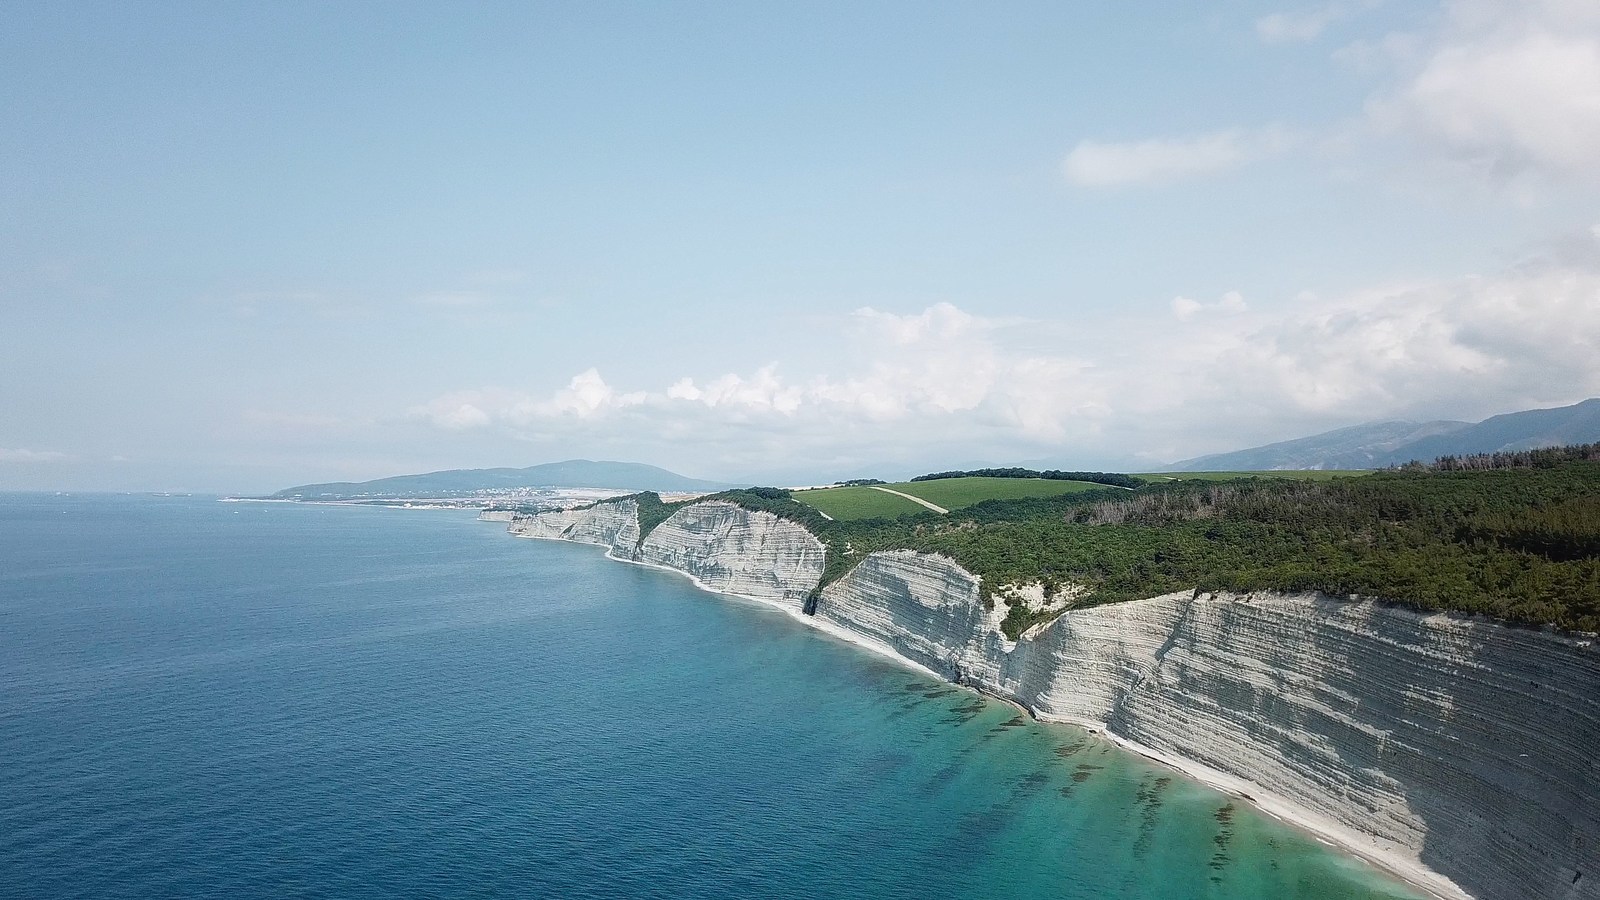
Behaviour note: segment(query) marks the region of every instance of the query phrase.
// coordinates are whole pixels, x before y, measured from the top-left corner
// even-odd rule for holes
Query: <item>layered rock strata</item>
[[[1040,717],[1091,726],[1262,804],[1449,897],[1600,899],[1600,651],[1593,638],[1503,625],[1455,615],[1420,615],[1396,607],[1307,595],[1173,595],[1066,612],[1015,644],[1000,631],[1005,601],[985,609],[979,578],[945,557],[895,550],[867,555],[850,573],[822,590],[813,611],[816,621],[950,678],[1023,704]],[[792,522],[718,501],[685,506],[638,543],[636,510],[628,502],[516,519],[516,533],[607,545],[617,557],[681,569],[712,589],[754,596],[799,610],[821,575],[825,548],[813,535]]]
[[[520,536],[602,544],[615,558],[675,569],[687,573],[708,589],[770,602],[799,612],[819,583],[825,563],[825,546],[809,531],[796,523],[766,512],[748,510],[731,503],[712,500],[683,507],[653,529],[641,544],[636,502],[627,500],[596,504],[587,508],[546,512],[514,518],[508,530]]]
[[[584,508],[548,511],[530,515],[516,515],[508,528],[511,533],[524,537],[563,540],[605,546],[615,555],[625,559],[631,558],[639,542],[640,532],[637,503],[631,499],[597,504]]]
[[[1307,595],[1173,595],[1064,613],[1032,639],[1013,644],[998,630],[1004,606],[986,612],[979,598],[979,579],[947,558],[900,551],[873,554],[821,593],[815,615],[942,675],[1018,701],[1043,718],[1088,724],[1291,814],[1308,827],[1389,865],[1409,860],[1453,882],[1433,881],[1434,890],[1490,898],[1600,898],[1600,653],[1592,639],[1443,614],[1423,616],[1392,606]]]
[[[729,502],[709,501],[685,506],[651,531],[641,545],[636,557],[639,561],[686,571],[711,590],[767,600],[800,612],[821,578],[825,563],[825,546],[809,530],[791,521],[766,512],[748,510]]]

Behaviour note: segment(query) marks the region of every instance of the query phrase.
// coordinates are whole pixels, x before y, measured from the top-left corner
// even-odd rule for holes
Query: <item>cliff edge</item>
[[[822,577],[825,547],[809,530],[780,517],[719,501],[690,504],[640,538],[637,505],[625,500],[584,509],[514,517],[509,530],[520,535],[600,544],[617,558],[686,571],[710,589],[771,602],[892,655],[1031,709],[1039,718],[1084,724],[1279,814],[1445,897],[1600,899],[1600,651],[1593,638],[1448,614],[1423,615],[1370,601],[1354,602],[1307,594],[1176,594],[1067,612],[1014,643],[1001,632],[1005,599],[984,606],[979,578],[946,557],[905,551],[870,553],[805,606]]]

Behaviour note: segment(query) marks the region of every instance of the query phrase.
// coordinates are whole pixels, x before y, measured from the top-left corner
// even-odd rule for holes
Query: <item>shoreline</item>
[[[1041,723],[1073,726],[1103,737],[1124,750],[1171,769],[1189,779],[1252,806],[1269,817],[1326,845],[1356,858],[1434,900],[1474,900],[1473,896],[1447,877],[1414,859],[1391,850],[1370,846],[1377,839],[1361,835],[1257,787],[1199,763],[1152,748],[1117,734],[1101,723],[1042,714],[1017,698],[967,681],[956,681],[904,656],[891,647],[767,598],[716,590],[688,571],[670,566],[615,556],[609,546],[536,535],[513,534],[512,537],[597,547],[609,560],[672,573],[688,579],[695,587],[711,595],[734,598],[780,610],[810,628],[889,659],[913,671],[1011,705]]]

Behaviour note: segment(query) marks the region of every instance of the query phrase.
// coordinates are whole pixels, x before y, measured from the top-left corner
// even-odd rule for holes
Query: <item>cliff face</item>
[[[1482,898],[1600,898],[1600,669],[1600,653],[1589,640],[1447,615],[1422,616],[1369,602],[1352,603],[1311,596],[1168,596],[1065,613],[1033,639],[1011,645],[997,629],[1002,610],[985,613],[978,599],[976,578],[945,558],[897,552],[872,555],[823,592],[815,614],[947,676],[1024,703],[1043,717],[1093,724],[1257,796],[1309,813],[1308,824],[1367,851],[1415,860]]]
[[[553,511],[513,517],[508,531],[523,537],[565,540],[608,547],[613,554],[624,559],[632,558],[640,535],[637,504],[630,499],[616,502],[597,504],[589,508]]]
[[[1172,643],[1148,679],[1113,710],[1107,727],[1119,734],[1254,782],[1297,806],[1320,812],[1343,827],[1395,844],[1480,897],[1600,897],[1600,681],[1600,654],[1591,643],[1553,634],[1446,615],[1421,616],[1391,607],[1307,597],[1267,596],[1190,603],[1172,628]]]
[[[985,610],[977,577],[945,557],[899,551],[866,555],[848,575],[821,591],[814,617],[950,678],[1020,701],[1042,717],[1095,726],[1293,817],[1355,850],[1444,876],[1437,889],[1492,900],[1538,897],[1600,899],[1600,651],[1592,640],[1448,615],[1423,616],[1370,602],[1345,602],[1309,595],[1174,595],[1068,612],[1016,644],[1000,632],[1004,603]],[[617,557],[681,569],[715,590],[754,596],[799,610],[823,573],[824,545],[796,523],[720,501],[685,506],[638,543],[636,508],[628,502],[515,519],[514,533],[603,544]]]
[[[799,611],[820,580],[825,562],[825,546],[805,528],[769,513],[747,510],[729,502],[711,501],[685,506],[650,532],[639,549],[637,560],[686,571],[712,590],[763,599]]]
[[[998,629],[1004,610],[986,611],[980,599],[979,579],[947,558],[907,551],[870,554],[842,579],[824,589],[814,612],[816,617],[887,648],[946,677],[983,686],[1000,679],[989,660],[1002,658],[1009,643]]]
[[[672,568],[692,575],[711,590],[755,598],[800,611],[822,576],[826,548],[804,527],[770,513],[747,510],[732,503],[712,501],[688,505],[654,528],[641,545],[637,503],[629,500],[596,504],[586,509],[554,511],[513,518],[509,531],[520,536],[590,543],[608,547],[613,557]]]

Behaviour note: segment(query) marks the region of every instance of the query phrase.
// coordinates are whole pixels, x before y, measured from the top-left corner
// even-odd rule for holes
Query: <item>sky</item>
[[[635,460],[717,480],[802,484],[987,464],[1132,470],[1378,419],[1468,419],[1600,396],[1600,5],[1590,0],[1032,3],[286,3],[7,3],[0,12],[0,489],[265,492],[293,484],[579,458]]]

